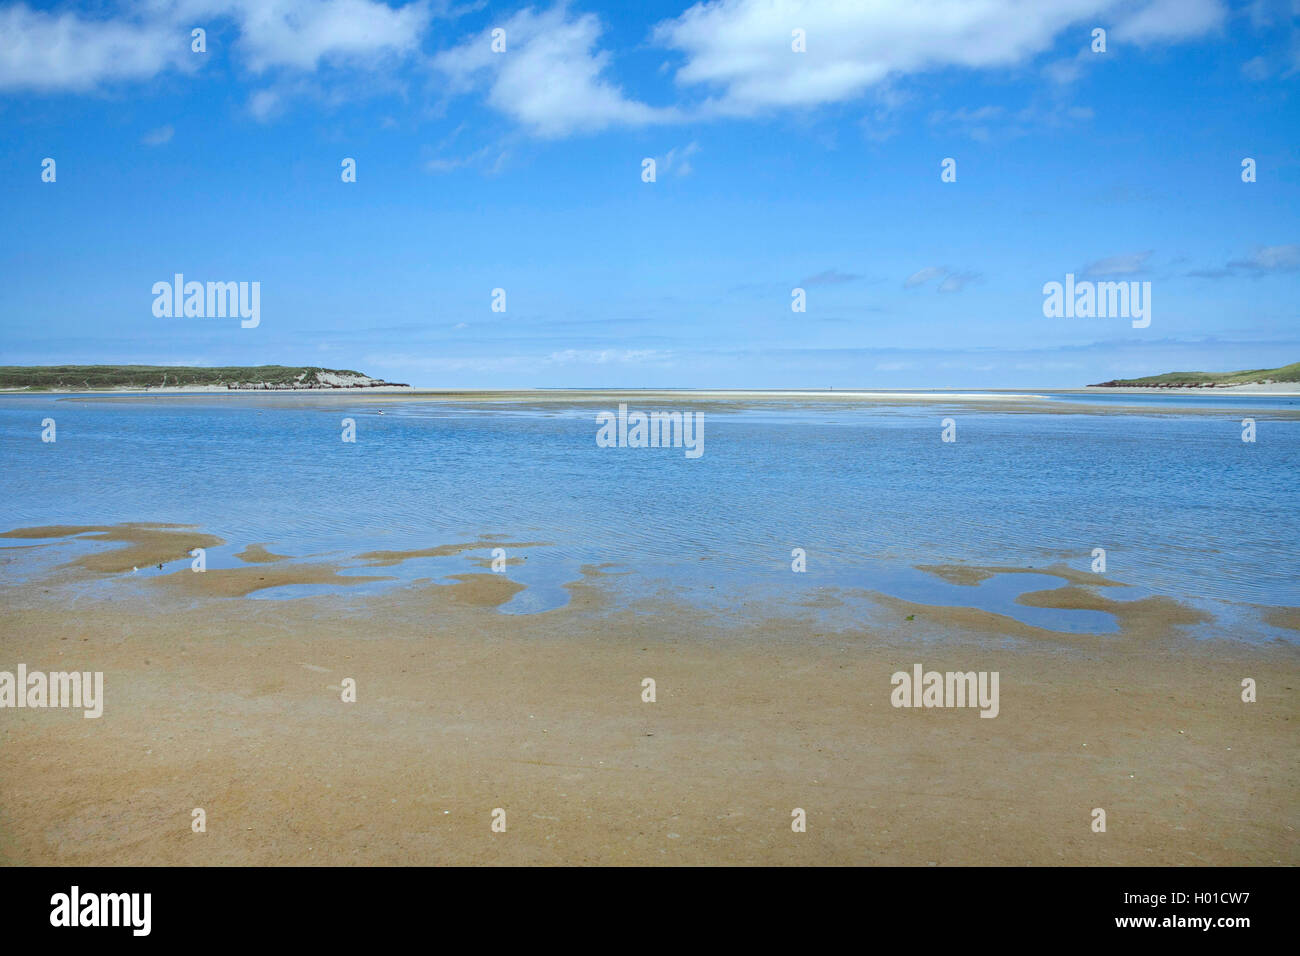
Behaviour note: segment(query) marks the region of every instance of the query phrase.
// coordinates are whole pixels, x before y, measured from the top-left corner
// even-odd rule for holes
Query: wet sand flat
[[[71,710],[0,709],[0,862],[7,864],[936,864],[1297,864],[1300,779],[1295,757],[1299,657],[1293,645],[1193,641],[1179,634],[1177,608],[1152,608],[1117,636],[1064,635],[1021,626],[1011,646],[1000,622],[966,609],[897,606],[881,625],[833,632],[797,614],[727,623],[664,600],[613,604],[603,574],[590,567],[567,608],[526,617],[497,614],[512,585],[499,575],[466,575],[455,584],[404,587],[384,594],[275,601],[242,601],[217,577],[186,572],[158,577],[147,598],[62,600],[58,590],[9,589],[0,612],[1,669],[104,671],[104,715],[92,721]],[[1000,714],[984,720],[975,709],[903,709],[890,706],[891,675],[919,663],[936,671],[999,671]],[[1258,684],[1258,703],[1241,702],[1241,681]],[[807,833],[790,830],[795,807],[807,811]],[[190,831],[195,807],[206,811],[207,833]],[[1107,833],[1091,832],[1092,810],[1107,813]],[[642,702],[643,679],[656,681],[656,702]],[[496,808],[506,811],[506,833],[490,830]],[[346,677],[356,681],[356,703],[341,700]]]
[[[429,404],[462,408],[507,407],[513,410],[551,411],[566,408],[609,410],[624,402],[634,407],[669,407],[726,415],[758,408],[826,407],[915,408],[950,406],[977,413],[1112,416],[1240,416],[1253,410],[1249,404],[1159,406],[1153,403],[1108,401],[1117,397],[1157,395],[1175,399],[1233,395],[1261,400],[1257,413],[1276,420],[1300,420],[1300,409],[1276,406],[1275,401],[1298,393],[1236,387],[1209,389],[1136,389],[944,390],[790,390],[736,389],[732,390],[644,389],[607,390],[541,389],[387,389],[276,391],[223,391],[220,395],[200,390],[152,391],[148,393],[106,392],[91,394],[29,393],[29,397],[49,396],[52,400],[76,403],[185,405],[219,400],[229,405],[269,409],[371,407]],[[1051,396],[1070,396],[1074,401],[1054,400]]]

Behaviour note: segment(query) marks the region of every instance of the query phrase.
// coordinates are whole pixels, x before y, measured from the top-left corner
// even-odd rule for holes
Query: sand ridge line
[[[289,556],[272,553],[259,543],[254,543],[246,546],[241,552],[237,553],[235,557],[247,563],[272,563],[285,560],[290,560]]]
[[[1058,562],[1042,568],[1007,566],[993,566],[958,564],[939,564],[913,565],[916,569],[935,575],[952,584],[973,586],[1000,574],[1040,574],[1061,578],[1073,584],[1104,587],[1125,587],[1123,583],[1095,573],[1079,571],[1062,562]]]
[[[442,545],[419,549],[403,550],[383,550],[366,552],[356,555],[356,559],[364,561],[371,567],[387,567],[399,564],[407,560],[428,557],[443,557],[459,555],[469,551],[493,548],[514,549],[551,546],[551,542],[512,542],[503,540],[495,536],[471,542]]]

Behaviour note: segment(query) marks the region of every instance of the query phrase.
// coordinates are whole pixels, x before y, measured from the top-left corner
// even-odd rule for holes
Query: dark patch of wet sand
[[[390,567],[411,559],[430,557],[442,557],[459,555],[469,551],[491,548],[525,548],[546,546],[547,542],[507,542],[494,537],[472,542],[433,546],[428,548],[408,550],[383,550],[366,552],[355,556],[372,567]]]
[[[1108,613],[1116,617],[1122,629],[1128,632],[1185,628],[1208,622],[1212,618],[1206,613],[1164,596],[1153,596],[1127,601],[1116,601],[1077,586],[1069,586],[1060,588],[1027,592],[1016,597],[1016,603],[1031,607],[1071,610],[1093,610]]]
[[[83,540],[126,542],[126,547],[91,553],[75,559],[67,565],[101,573],[118,573],[189,557],[192,549],[217,547],[225,542],[220,537],[191,530],[195,526],[179,524],[132,522],[108,526],[78,526],[64,525],[22,528],[0,533],[0,537],[23,538],[76,538]]]
[[[269,551],[261,544],[255,543],[246,546],[241,552],[237,553],[235,557],[247,563],[254,563],[258,564],[279,562],[285,560],[289,560],[290,556],[276,554]]]
[[[192,597],[210,597],[239,598],[266,589],[297,585],[323,585],[349,587],[364,583],[396,580],[390,576],[341,575],[336,564],[299,564],[213,569],[197,572],[187,568],[171,574],[148,579],[151,586]]]
[[[1275,607],[1267,610],[1264,615],[1265,622],[1273,626],[1293,630],[1300,631],[1300,608]]]
[[[916,569],[935,575],[950,583],[966,586],[973,586],[1000,574],[1043,574],[1059,577],[1074,584],[1097,586],[1123,586],[1121,582],[1109,579],[1101,575],[1080,571],[1060,562],[1041,568],[1006,566],[985,566],[960,564],[914,565]]]

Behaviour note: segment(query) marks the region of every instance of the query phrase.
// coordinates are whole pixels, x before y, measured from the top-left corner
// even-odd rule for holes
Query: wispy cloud
[[[1111,256],[1089,263],[1081,271],[1086,278],[1101,278],[1136,275],[1145,271],[1147,262],[1153,254],[1153,250]]]
[[[141,141],[144,145],[153,146],[158,146],[163,145],[171,141],[174,135],[174,128],[170,125],[166,125],[150,131],[143,136]]]
[[[1245,275],[1250,276],[1260,276],[1300,271],[1300,243],[1260,247],[1246,257],[1230,260],[1223,267],[1214,267],[1191,270],[1185,274],[1192,277],[1216,279]]]
[[[543,355],[526,354],[506,355],[501,354],[418,358],[403,354],[373,354],[365,358],[374,367],[393,367],[405,370],[403,374],[430,374],[479,373],[529,375],[535,373],[540,367],[561,368],[588,366],[627,366],[640,367],[672,365],[675,353],[666,350],[644,349],[563,349]]]
[[[982,279],[982,274],[974,271],[957,271],[945,266],[936,266],[922,269],[909,276],[903,283],[903,289],[913,289],[938,279],[937,291],[941,293],[959,293],[969,285]]]
[[[1040,128],[1067,128],[1092,119],[1094,115],[1092,108],[1052,103],[1048,104],[1031,104],[1015,110],[993,105],[972,108],[964,107],[952,110],[936,110],[929,115],[930,124],[948,135],[956,134],[966,136],[978,142],[987,142],[1025,136]]]
[[[683,177],[688,175],[694,170],[690,158],[699,152],[699,144],[693,141],[683,147],[670,149],[662,158],[656,161],[657,173],[679,176]]]
[[[438,174],[450,173],[462,169],[477,169],[488,175],[496,175],[504,168],[509,157],[509,151],[501,147],[486,146],[467,154],[459,156],[437,156],[425,161],[424,168],[427,172]]]
[[[1222,26],[1227,13],[1225,6],[1220,0],[1153,0],[1143,5],[1135,5],[1128,10],[1121,9],[1108,34],[1119,41],[1143,44],[1167,41],[1180,41],[1218,31]]]
[[[981,279],[982,275],[977,272],[964,272],[948,274],[939,285],[937,291],[941,293],[956,293],[961,291],[968,285]]]
[[[849,273],[843,273],[833,268],[804,278],[798,283],[802,287],[811,287],[841,284],[856,281],[862,279],[861,275]]]
[[[969,285],[982,279],[982,273],[974,271],[958,271],[945,266],[935,266],[922,269],[909,276],[903,283],[903,289],[913,289],[938,279],[937,291],[941,293],[959,293]]]
[[[929,119],[930,124],[940,128],[947,132],[960,132],[978,141],[987,142],[991,137],[991,131],[993,124],[1002,120],[1006,113],[1004,107],[989,105],[977,108],[961,108],[953,110],[938,110],[931,113]]]
[[[913,288],[946,275],[948,271],[947,267],[927,267],[916,272],[909,276],[903,283],[904,288]]]

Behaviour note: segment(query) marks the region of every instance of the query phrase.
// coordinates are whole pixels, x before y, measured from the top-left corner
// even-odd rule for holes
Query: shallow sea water
[[[703,407],[704,455],[690,460],[681,448],[599,448],[595,415],[617,403],[463,403],[358,396],[172,396],[131,400],[45,395],[0,396],[0,451],[5,527],[150,521],[192,524],[227,541],[206,554],[209,568],[242,566],[235,554],[252,542],[297,559],[337,561],[348,573],[392,576],[346,589],[360,594],[483,570],[496,545],[523,561],[506,572],[526,588],[499,610],[508,614],[538,613],[563,605],[583,565],[608,565],[610,585],[630,599],[656,591],[720,613],[743,606],[803,607],[813,594],[835,594],[852,617],[856,593],[876,591],[919,603],[978,607],[1062,632],[1111,633],[1116,619],[1104,612],[1034,608],[1015,603],[1021,593],[1064,586],[1065,580],[1040,574],[998,574],[976,586],[952,584],[915,566],[954,564],[1042,569],[1058,561],[1087,572],[1094,547],[1106,549],[1107,576],[1127,586],[1100,591],[1117,601],[1162,594],[1211,610],[1217,620],[1202,633],[1251,639],[1291,636],[1263,626],[1246,605],[1300,606],[1296,543],[1300,529],[1300,422],[1288,417],[1297,400],[1143,396],[1139,407],[1116,414],[1114,399],[1067,413],[942,402],[919,405],[714,401],[698,406],[630,402],[632,410]],[[20,585],[93,544],[73,541],[30,549],[10,538],[0,552],[0,581]],[[479,541],[499,537],[462,554],[369,569],[357,554]],[[337,591],[335,586],[295,585],[255,592],[253,600],[283,600]],[[1241,417],[1257,419],[1257,442],[1242,442]],[[41,420],[57,422],[57,442],[41,442]],[[807,573],[790,571],[794,548],[807,552]],[[189,561],[136,571],[140,577],[184,569]],[[343,417],[356,420],[356,443],[341,441]],[[940,440],[945,417],[956,421],[956,442]]]

